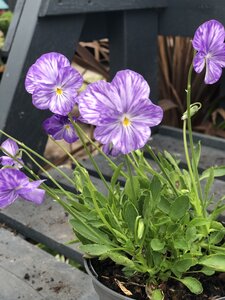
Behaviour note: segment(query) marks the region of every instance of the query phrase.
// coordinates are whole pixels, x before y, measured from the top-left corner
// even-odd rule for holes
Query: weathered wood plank
[[[1,284],[0,295],[1,300],[23,299],[26,300],[35,299],[62,300],[97,300],[98,298],[92,287],[91,279],[83,272],[64,263],[59,262],[52,256],[27,242],[20,237],[15,235],[7,230],[0,228],[0,280]]]
[[[67,257],[75,260],[82,264],[82,255],[79,249],[79,244],[74,244],[67,246],[63,245],[67,242],[75,239],[75,236],[70,225],[68,224],[69,220],[69,216],[59,204],[51,198],[47,196],[43,204],[39,206],[37,206],[30,202],[21,200],[17,201],[12,205],[4,210],[0,210],[0,223],[3,223],[19,232],[26,237],[43,244],[52,249],[66,256]],[[93,184],[100,190],[104,192],[105,188],[101,181],[97,178],[93,177]],[[60,182],[71,188],[71,186],[61,177],[57,175],[54,170],[50,173]],[[64,170],[72,179],[72,170],[64,169]]]
[[[74,1],[66,0],[61,0],[57,1],[53,0],[43,0],[39,15],[41,16],[67,14],[95,12],[115,11],[124,10],[139,9],[154,8],[158,8],[167,6],[167,0],[122,0],[124,1],[118,0],[72,0]]]

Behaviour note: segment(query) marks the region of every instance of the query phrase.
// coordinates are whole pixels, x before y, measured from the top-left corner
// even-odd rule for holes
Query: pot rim
[[[121,300],[134,300],[136,299],[125,296],[121,295],[123,294],[118,293],[115,291],[109,288],[102,283],[98,280],[98,275],[95,271],[91,263],[91,258],[87,258],[83,257],[84,262],[84,266],[88,274],[89,275],[90,275],[92,279],[94,284],[98,286],[105,291],[111,295],[118,298],[119,296]]]

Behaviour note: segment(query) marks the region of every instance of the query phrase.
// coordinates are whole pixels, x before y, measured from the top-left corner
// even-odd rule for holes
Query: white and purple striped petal
[[[41,204],[44,200],[45,192],[44,190],[38,188],[43,181],[41,180],[30,182],[28,177],[20,171],[16,169],[9,168],[5,168],[0,170],[0,208],[5,208],[11,204],[20,197],[26,200],[31,201],[37,204]]]
[[[72,110],[76,101],[77,94],[77,90],[81,87],[83,80],[82,76],[75,69],[70,66],[70,62],[66,57],[61,54],[52,52],[42,55],[30,68],[27,74],[25,82],[25,86],[27,91],[32,94],[33,105],[38,108],[43,110],[48,109],[57,114],[64,115],[68,115]]]
[[[108,83],[101,81],[89,85],[86,91],[81,94],[78,99],[79,110],[82,118],[87,122],[96,126],[94,135],[96,139],[104,145],[102,149],[106,152],[111,152],[111,149],[115,149],[115,153],[121,153],[125,154],[143,147],[147,142],[151,133],[150,127],[158,125],[162,121],[163,111],[159,106],[153,104],[148,98],[150,90],[148,83],[144,80],[142,76],[135,72],[130,70],[125,70],[117,73],[112,82]]]
[[[219,22],[215,20],[211,20],[204,23],[196,30],[192,43],[194,48],[198,51],[195,56],[193,61],[193,65],[195,72],[200,73],[206,66],[205,80],[204,80],[206,84],[212,84],[216,82],[220,79],[222,72],[222,67],[225,67],[225,46],[224,42],[225,36],[225,30],[223,25]]]
[[[0,164],[3,166],[12,166],[16,168],[22,168],[23,161],[22,160],[20,157],[19,148],[16,142],[8,138],[1,144],[2,151],[6,154],[5,156],[1,156],[0,159]],[[20,161],[18,162],[14,159],[11,157],[7,155],[9,154],[15,157],[15,158]]]

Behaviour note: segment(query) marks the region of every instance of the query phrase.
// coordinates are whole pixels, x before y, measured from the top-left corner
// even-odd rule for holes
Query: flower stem
[[[193,176],[192,180],[195,191],[195,192],[197,199],[200,199],[201,214],[206,215],[205,209],[204,211],[203,209],[204,205],[203,204],[203,198],[202,191],[200,183],[197,165],[194,147],[191,118],[191,82],[192,76],[193,64],[191,64],[190,69],[189,67],[187,86],[187,116],[188,116],[187,120],[188,134],[189,138],[191,155],[192,159],[193,169]],[[191,166],[190,165],[189,171],[191,170]],[[197,184],[197,189],[196,186],[196,182]],[[185,123],[185,127],[186,129],[186,125]]]
[[[101,147],[98,146],[86,133],[79,125],[75,122],[74,121],[70,115],[69,114],[69,118],[75,129],[77,133],[78,134],[77,130],[78,132],[79,130],[79,134],[83,137],[85,137],[96,150],[109,162],[109,166],[115,171],[117,169],[117,165],[102,151]],[[125,172],[121,170],[121,174],[124,178],[128,178],[128,176]],[[84,140],[83,140],[82,144],[84,145],[85,148],[84,142],[86,144]],[[80,139],[80,136],[79,137]]]
[[[41,155],[39,154],[35,151],[30,148],[23,143],[11,136],[7,134],[1,130],[0,129],[0,133],[4,134],[6,136],[14,141],[24,149],[27,149],[26,154],[27,156],[28,151],[33,154],[48,165],[53,168],[61,175],[66,179],[74,186],[74,184],[73,180],[62,171],[55,165]],[[36,163],[36,162],[33,158],[32,160]],[[7,154],[9,156],[10,156],[8,152]],[[3,150],[6,152],[4,148]],[[32,157],[30,156],[29,156],[30,158]],[[13,156],[12,158],[14,158]]]

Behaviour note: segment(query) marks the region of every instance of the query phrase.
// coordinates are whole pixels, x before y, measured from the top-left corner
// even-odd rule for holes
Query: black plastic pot
[[[104,285],[98,280],[98,276],[93,267],[91,263],[91,259],[85,259],[84,257],[84,265],[87,272],[91,277],[92,279],[93,285],[98,295],[100,300],[136,300],[129,297],[129,298],[118,293],[112,290]]]
[[[84,257],[84,265],[87,272],[90,276],[91,276],[94,288],[99,297],[99,300],[135,300],[135,299],[121,295],[102,284],[98,279],[98,275],[95,271],[92,265],[91,260],[92,259],[85,259]],[[217,298],[216,300],[225,300],[225,297],[219,297],[221,298]]]

